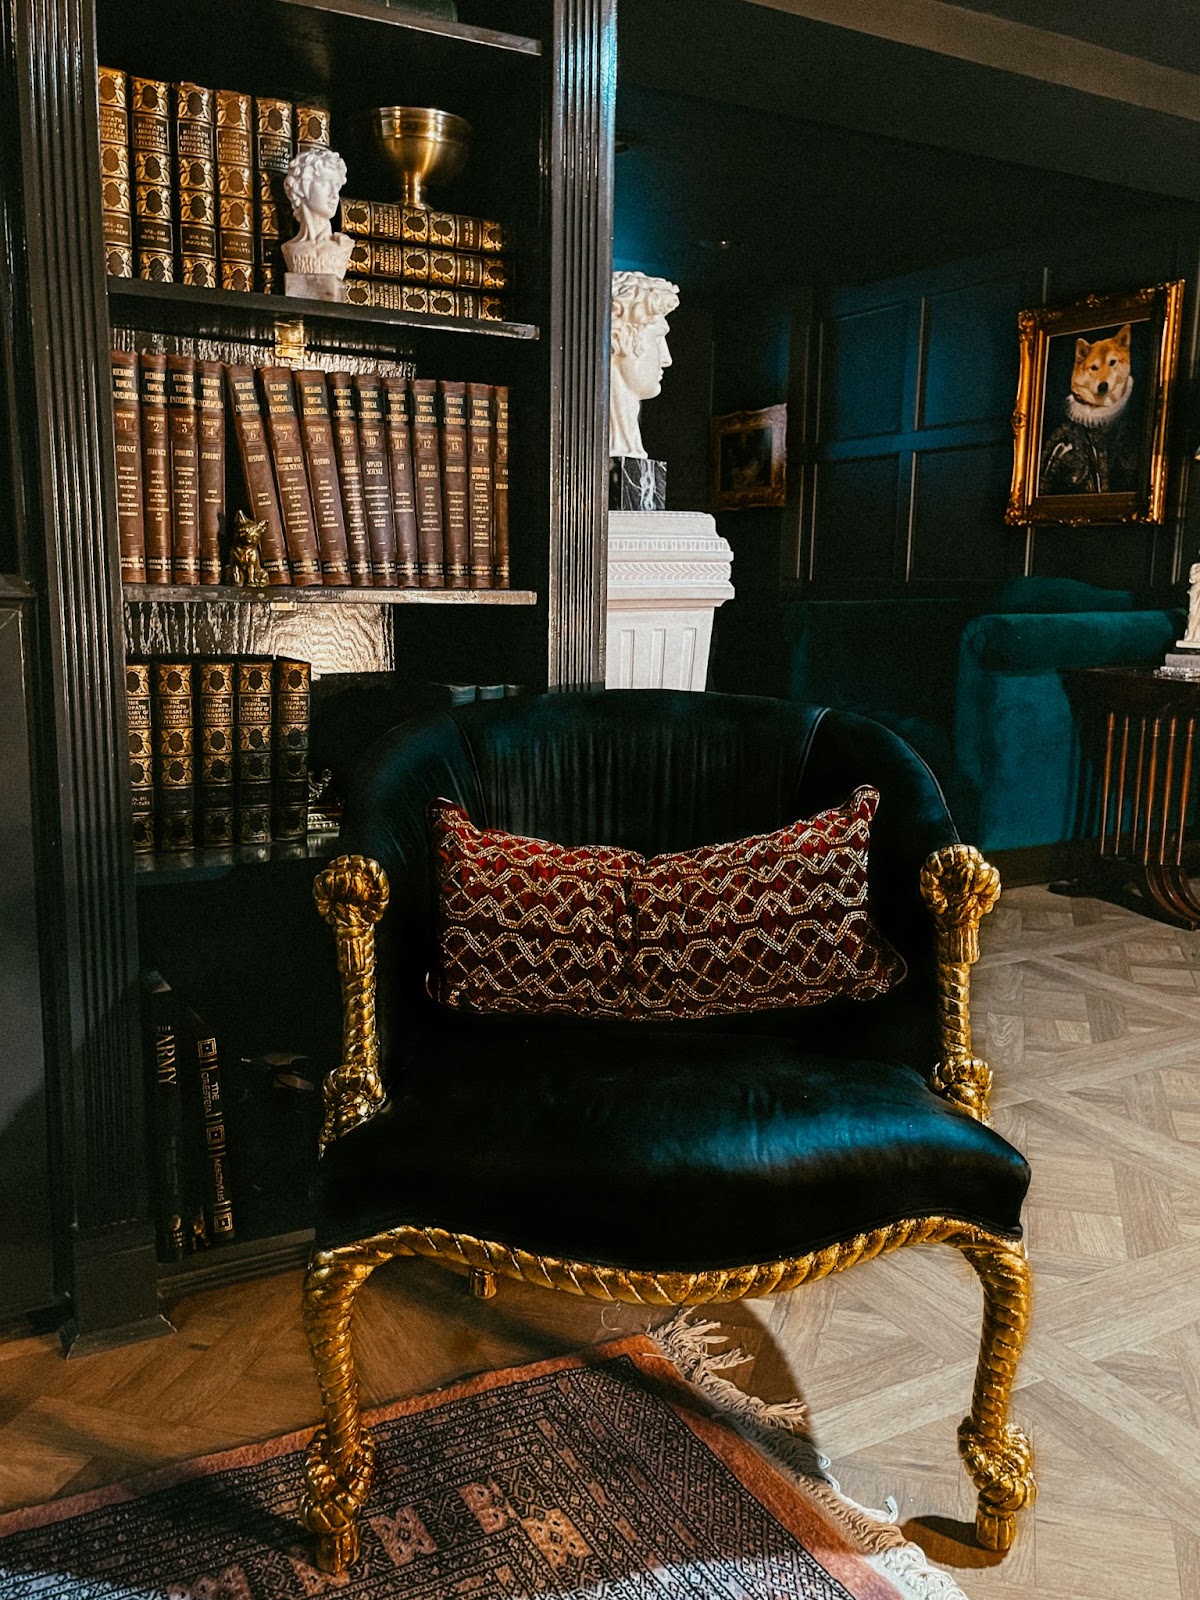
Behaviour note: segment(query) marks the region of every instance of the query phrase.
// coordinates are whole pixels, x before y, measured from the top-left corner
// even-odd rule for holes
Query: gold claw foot
[[[932,1082],[935,1091],[979,1121],[987,1123],[993,1075],[986,1062],[976,1057],[963,1056],[950,1058],[936,1069]]]
[[[335,1474],[328,1460],[329,1447],[325,1428],[319,1428],[310,1443],[300,1515],[303,1526],[316,1535],[317,1564],[321,1571],[339,1574],[357,1560],[359,1548],[359,1515],[369,1493],[373,1467],[373,1442],[365,1431],[361,1432],[352,1469],[345,1481]]]
[[[1016,1529],[1016,1514],[1036,1499],[1037,1485],[1032,1469],[1032,1447],[1023,1432],[1015,1425],[1007,1424],[999,1441],[981,1434],[968,1417],[961,1424],[958,1433],[959,1450],[967,1470],[979,1492],[975,1530],[980,1544],[989,1550],[1006,1551],[1013,1545]]]

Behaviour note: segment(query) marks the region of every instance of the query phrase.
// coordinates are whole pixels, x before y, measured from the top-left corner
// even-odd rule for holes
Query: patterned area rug
[[[888,1525],[842,1499],[828,1483],[803,1481],[816,1453],[795,1427],[799,1406],[771,1408],[742,1394],[718,1375],[738,1352],[713,1355],[714,1328],[677,1319],[654,1339],[635,1337],[574,1356],[491,1374],[375,1412],[376,1486],[363,1527],[362,1559],[349,1576],[327,1577],[312,1567],[294,1519],[307,1433],[191,1462],[144,1480],[0,1517],[0,1596],[5,1600],[377,1600],[662,1600],[961,1600],[961,1591]]]

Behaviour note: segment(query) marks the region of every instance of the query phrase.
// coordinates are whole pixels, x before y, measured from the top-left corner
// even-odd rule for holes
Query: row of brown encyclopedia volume
[[[510,587],[508,387],[399,377],[390,374],[226,365],[185,355],[113,350],[112,366],[118,521],[122,577],[126,583],[204,585],[253,576],[253,565],[228,572],[234,505],[243,505],[259,526],[257,552],[268,584],[312,587],[488,589]],[[236,459],[226,449],[228,411],[237,443]]]
[[[126,671],[134,852],[142,855],[306,840],[308,823],[308,752],[312,670],[309,663],[280,657],[130,659]]]

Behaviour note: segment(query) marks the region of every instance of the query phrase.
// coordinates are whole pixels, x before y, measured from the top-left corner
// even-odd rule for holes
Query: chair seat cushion
[[[943,1214],[1015,1236],[1029,1176],[1025,1160],[1000,1137],[933,1094],[919,1072],[905,1065],[819,1056],[787,1035],[724,1031],[695,1024],[526,1024],[520,1019],[453,1019],[432,1036],[425,1070],[419,1044],[398,1076],[389,1108],[329,1147],[319,1165],[316,1188],[317,1240],[325,1248],[404,1224],[435,1226],[539,1253],[630,1268],[694,1270],[786,1258],[901,1219]]]

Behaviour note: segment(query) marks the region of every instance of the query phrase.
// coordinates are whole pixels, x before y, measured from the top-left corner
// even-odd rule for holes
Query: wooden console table
[[[1151,668],[1096,667],[1063,674],[1087,702],[1103,712],[1105,736],[1100,801],[1100,855],[1102,862],[1126,862],[1139,872],[1145,893],[1170,920],[1192,929],[1200,927],[1200,902],[1193,893],[1183,861],[1197,747],[1197,723],[1200,719],[1200,678],[1187,678]]]

